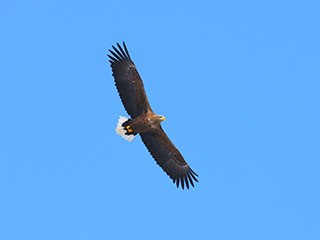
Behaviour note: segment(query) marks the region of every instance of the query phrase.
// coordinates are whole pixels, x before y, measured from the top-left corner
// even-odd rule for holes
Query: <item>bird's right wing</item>
[[[124,42],[123,43],[124,50],[117,42],[118,49],[112,45],[114,51],[109,50],[113,56],[109,55],[111,66],[116,86],[123,104],[128,114],[133,118],[134,118],[146,112],[151,109],[145,92],[143,83],[135,66],[129,55],[128,51]]]
[[[150,132],[140,133],[142,140],[150,153],[153,157],[157,163],[168,175],[179,188],[179,182],[181,182],[182,189],[184,187],[184,183],[189,190],[189,182],[194,187],[193,180],[198,181],[196,176],[198,176],[189,166],[182,156],[179,151],[174,145],[168,137],[160,126],[157,130]]]

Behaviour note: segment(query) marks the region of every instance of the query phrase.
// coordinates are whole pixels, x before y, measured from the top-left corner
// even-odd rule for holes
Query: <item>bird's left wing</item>
[[[133,119],[141,114],[146,112],[151,109],[145,92],[143,83],[141,78],[133,62],[130,57],[129,53],[124,42],[123,43],[123,49],[118,42],[117,44],[118,48],[112,46],[114,51],[110,50],[112,56],[108,55],[116,85],[118,91],[123,104],[126,110]]]
[[[179,188],[179,182],[181,182],[182,189],[184,187],[184,183],[189,190],[189,182],[194,187],[193,180],[198,181],[196,176],[198,176],[189,166],[182,156],[178,149],[174,145],[168,137],[160,126],[157,130],[149,132],[141,133],[140,134],[141,137],[148,150],[156,161],[159,166],[164,170],[173,181]]]

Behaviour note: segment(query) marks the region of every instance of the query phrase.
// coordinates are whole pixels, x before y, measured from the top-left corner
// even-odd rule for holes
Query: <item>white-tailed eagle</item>
[[[198,182],[197,177],[198,175],[192,170],[184,159],[179,151],[170,140],[161,127],[160,123],[165,120],[165,117],[156,114],[152,111],[145,92],[143,83],[135,66],[129,55],[128,51],[124,42],[123,43],[123,48],[117,43],[118,48],[112,46],[113,50],[109,50],[113,56],[108,55],[116,85],[118,91],[123,104],[127,112],[131,117],[131,119],[120,116],[116,132],[130,142],[139,133],[143,142],[157,163],[168,175],[178,187],[180,182],[183,189],[185,185],[189,190],[189,183],[194,186],[193,180]]]

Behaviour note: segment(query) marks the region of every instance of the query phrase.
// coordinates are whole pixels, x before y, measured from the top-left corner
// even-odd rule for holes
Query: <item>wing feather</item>
[[[154,131],[150,132],[140,133],[141,138],[148,150],[155,160],[160,167],[161,167],[179,188],[180,182],[183,190],[185,186],[189,189],[189,182],[194,187],[193,179],[198,182],[196,176],[198,176],[189,166],[182,156],[179,151],[170,140],[161,127]]]
[[[129,58],[128,54],[127,56],[126,54],[123,50],[119,43],[117,43],[117,45],[120,50],[122,54],[122,56],[126,57],[124,58]]]
[[[112,46],[113,50],[109,50],[112,55],[107,55],[110,59],[111,66],[116,86],[122,102],[128,114],[133,118],[134,118],[148,111],[152,111],[145,92],[143,83],[141,78],[132,60],[131,59],[125,43],[123,41],[123,49],[119,43],[117,43],[117,47]]]

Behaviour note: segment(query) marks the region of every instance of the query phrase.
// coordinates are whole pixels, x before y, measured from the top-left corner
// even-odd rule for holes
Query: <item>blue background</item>
[[[0,1],[0,110],[0,239],[8,240],[65,239],[243,239],[320,239],[320,195],[319,190],[320,148],[320,96],[320,1],[284,1]],[[161,125],[199,177],[200,182],[190,190],[177,189],[163,171],[155,163],[138,137],[130,144],[114,132],[119,115],[127,116],[115,88],[106,54],[111,45],[125,40],[130,53],[142,77],[153,110],[168,119]]]

